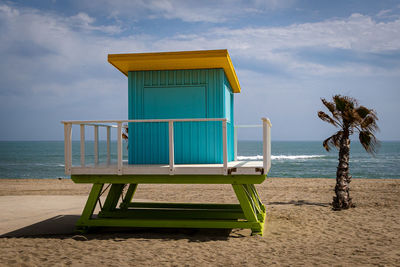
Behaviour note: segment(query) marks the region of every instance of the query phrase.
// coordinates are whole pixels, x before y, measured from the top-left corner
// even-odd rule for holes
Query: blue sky
[[[357,98],[361,104],[376,110],[380,119],[378,138],[382,140],[400,140],[400,35],[400,1],[298,1],[294,0],[214,1],[145,1],[106,0],[34,1],[0,1],[0,140],[62,140],[63,136],[62,120],[111,119],[127,119],[127,79],[107,62],[107,53],[125,53],[217,49],[228,49],[235,67],[243,92],[235,95],[235,118],[237,124],[251,124],[260,122],[260,118],[266,116],[272,120],[272,140],[321,140],[333,133],[334,129],[317,118],[317,111],[323,109],[320,97],[330,98],[333,94],[344,94]],[[253,138],[252,132],[244,132],[241,138]]]

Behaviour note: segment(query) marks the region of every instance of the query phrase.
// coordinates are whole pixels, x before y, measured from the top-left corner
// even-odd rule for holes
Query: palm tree
[[[359,105],[355,99],[347,96],[335,95],[332,103],[322,98],[322,102],[333,116],[328,115],[322,111],[318,111],[318,117],[324,121],[329,123],[341,129],[330,137],[323,141],[323,146],[328,152],[331,147],[336,147],[339,151],[339,161],[336,174],[336,183],[335,190],[336,196],[333,197],[332,205],[334,210],[347,209],[354,206],[349,193],[349,185],[351,181],[351,176],[349,172],[350,142],[350,137],[356,130],[359,134],[359,140],[361,144],[367,152],[373,155],[375,154],[378,143],[374,133],[379,130],[377,123],[378,118],[375,111]]]

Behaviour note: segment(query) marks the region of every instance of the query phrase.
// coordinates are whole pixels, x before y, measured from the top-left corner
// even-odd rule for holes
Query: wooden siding
[[[231,87],[222,69],[205,69],[203,70],[176,70],[154,71],[139,71],[129,72],[128,78],[129,84],[129,119],[191,118],[222,118],[230,113],[228,125],[228,160],[234,160],[233,149],[233,96]],[[175,164],[222,163],[223,158],[222,147],[222,122],[175,122],[174,128]],[[137,124],[129,123],[129,164],[165,164],[169,163],[168,144],[168,123],[141,123]],[[230,96],[230,112],[225,111],[225,98]]]

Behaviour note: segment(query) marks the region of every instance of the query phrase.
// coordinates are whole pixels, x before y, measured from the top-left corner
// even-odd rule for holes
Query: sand
[[[267,225],[263,237],[250,235],[250,230],[148,229],[101,229],[78,238],[73,236],[73,224],[77,220],[85,202],[91,186],[74,184],[69,180],[0,180],[0,266],[104,265],[109,266],[221,266],[229,265],[242,266],[278,265],[359,266],[377,265],[382,266],[400,266],[400,180],[384,179],[380,180],[354,179],[351,185],[351,192],[357,207],[353,209],[339,212],[331,210],[330,203],[333,195],[334,179],[269,178],[261,185],[257,185],[261,198],[267,206]],[[134,198],[158,201],[195,202],[201,201],[214,202],[237,202],[230,186],[190,185],[141,185]]]

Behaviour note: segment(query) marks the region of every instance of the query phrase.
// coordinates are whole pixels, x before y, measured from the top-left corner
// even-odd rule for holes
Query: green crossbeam
[[[241,211],[241,207],[240,204],[233,204],[201,203],[173,203],[153,202],[133,202],[129,204],[129,207],[144,208],[165,208],[196,209],[226,209],[237,210]]]
[[[85,225],[89,227],[102,226],[123,227],[164,228],[223,228],[227,229],[238,228],[248,228],[252,229],[253,227],[257,228],[259,224],[252,222],[243,221],[225,220],[187,220],[165,219],[156,219],[158,220],[150,219],[118,219],[101,218],[99,219],[92,219],[87,221]]]
[[[240,211],[225,209],[208,210],[204,209],[199,210],[191,209],[130,209],[128,210],[118,210],[111,212],[100,212],[98,216],[100,218],[133,218],[144,219],[149,218],[160,219],[164,218],[183,219],[214,219],[218,220],[223,219],[240,219],[244,220],[245,218],[244,213]]]
[[[192,175],[71,175],[71,179],[76,183],[96,183],[131,184],[260,184],[265,180],[266,176],[264,175]]]

